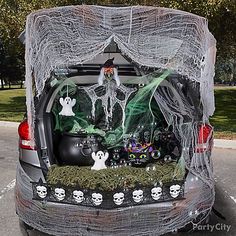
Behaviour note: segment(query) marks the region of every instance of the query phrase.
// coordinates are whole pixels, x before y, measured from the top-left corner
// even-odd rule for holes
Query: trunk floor
[[[78,187],[85,189],[97,189],[105,191],[112,191],[118,188],[134,188],[138,184],[142,186],[149,186],[154,185],[160,183],[166,183],[171,182],[174,180],[183,180],[185,175],[185,168],[178,163],[174,162],[169,163],[157,163],[153,165],[149,168],[137,168],[128,166],[124,167],[113,168],[109,168],[97,171],[95,170],[91,170],[91,167],[65,166],[60,166],[54,165],[50,168],[47,176],[47,180],[48,184],[53,185],[59,185],[70,187]]]

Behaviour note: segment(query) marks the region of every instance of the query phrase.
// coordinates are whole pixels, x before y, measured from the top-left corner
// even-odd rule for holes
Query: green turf
[[[25,89],[3,89],[5,90],[0,90],[0,120],[11,121],[20,121],[22,120],[26,110],[25,105]]]
[[[216,87],[215,90],[215,97],[216,109],[214,115],[210,120],[211,123],[214,127],[215,133],[215,137],[218,138],[225,138],[236,139],[236,88],[230,87]]]
[[[116,169],[109,168],[97,171],[89,169],[92,167],[65,166],[57,166],[55,165],[50,168],[47,177],[47,182],[52,185],[62,184],[61,185],[72,187],[79,186],[82,188],[97,189],[111,191],[117,188],[134,188],[138,184],[145,186],[150,186],[156,184],[160,182],[165,183],[170,182],[174,180],[183,180],[185,174],[185,170],[181,166],[181,165],[174,162],[172,163],[158,163],[154,165],[155,169],[151,168],[147,172],[146,168],[124,167],[114,168]]]

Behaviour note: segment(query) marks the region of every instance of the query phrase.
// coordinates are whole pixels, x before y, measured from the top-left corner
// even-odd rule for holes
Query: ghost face
[[[55,188],[54,193],[54,194],[57,200],[61,201],[64,200],[65,196],[65,190],[61,188]]]
[[[143,201],[143,190],[137,190],[133,191],[133,195],[132,193],[133,197],[134,202],[139,203]]]
[[[64,100],[65,104],[68,104],[68,106],[71,102],[71,98],[70,97],[66,97]]]
[[[96,158],[100,160],[105,159],[105,156],[103,151],[98,151],[96,155],[98,157]]]
[[[84,200],[84,193],[82,191],[78,190],[74,190],[73,192],[73,196],[74,200],[78,203],[82,203]]]
[[[162,194],[162,188],[160,187],[155,187],[151,189],[151,196],[153,199],[154,200],[159,200]]]
[[[113,196],[113,200],[116,205],[121,205],[123,203],[124,199],[124,193],[120,192],[121,193],[115,193]]]
[[[102,201],[103,201],[103,197],[102,194],[98,193],[93,193],[92,196],[92,201],[95,206],[97,206],[101,205]]]
[[[44,199],[47,195],[47,188],[44,186],[38,186],[36,187],[37,193],[37,195],[42,199]]]
[[[177,184],[175,185],[170,186],[170,193],[171,197],[176,198],[179,196],[181,187],[181,186]]]

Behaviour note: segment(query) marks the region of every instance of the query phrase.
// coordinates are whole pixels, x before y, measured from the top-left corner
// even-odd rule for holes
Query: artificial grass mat
[[[54,165],[50,168],[47,176],[47,180],[48,184],[53,185],[60,185],[70,187],[79,187],[83,189],[98,189],[104,191],[112,191],[118,188],[134,188],[138,184],[142,186],[150,186],[160,182],[165,183],[170,182],[174,180],[183,180],[185,172],[181,166],[174,162],[170,163],[158,163],[154,165],[148,170],[145,168],[137,168],[128,166],[124,167],[114,168],[116,169],[109,168],[97,171],[95,170],[91,170],[91,167],[65,166],[60,166]]]

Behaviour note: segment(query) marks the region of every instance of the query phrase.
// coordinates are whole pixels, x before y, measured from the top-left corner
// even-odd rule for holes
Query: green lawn
[[[216,108],[214,116],[210,119],[211,123],[214,127],[215,133],[215,137],[218,138],[236,139],[236,88],[230,87],[216,87],[215,92]],[[25,112],[25,89],[7,89],[5,90],[0,90],[0,120],[15,121],[21,121]]]
[[[216,109],[214,115],[210,120],[211,124],[214,126],[215,134],[215,138],[219,138],[236,139],[236,88],[234,87],[216,87],[215,90],[215,97]]]
[[[21,121],[26,111],[25,104],[25,89],[6,89],[4,90],[0,90],[0,120],[11,121]]]

